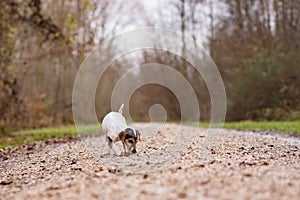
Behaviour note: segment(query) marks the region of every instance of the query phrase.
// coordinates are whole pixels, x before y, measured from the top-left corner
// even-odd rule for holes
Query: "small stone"
[[[71,170],[78,171],[82,171],[82,168],[78,167],[73,167],[75,168],[71,168]]]
[[[46,189],[48,190],[57,190],[61,188],[58,186],[51,186]]]
[[[269,163],[265,161],[261,163],[261,165],[265,165],[265,166],[269,165]]]
[[[186,196],[186,193],[182,192],[180,192],[178,196],[180,198],[186,198],[187,194]]]
[[[143,177],[145,180],[148,176],[148,174],[144,174]]]
[[[249,162],[243,161],[239,163],[239,166],[248,166],[246,165],[251,166],[255,165],[257,164],[253,162]]]
[[[197,164],[196,167],[203,168],[205,167],[205,165],[201,163],[202,164]]]
[[[245,172],[244,171],[243,176],[247,177],[251,177],[253,175],[251,173]]]
[[[9,185],[13,183],[13,181],[9,180],[4,180],[0,182],[0,185]]]
[[[96,172],[104,171],[104,168],[101,166],[99,167],[97,167],[99,168],[94,171]]]
[[[108,172],[114,174],[118,171],[117,170],[116,168],[108,168]]]
[[[70,164],[71,165],[76,164],[78,162],[74,159],[73,158]]]
[[[208,164],[214,164],[216,160],[212,159],[214,160],[209,161]]]
[[[200,182],[201,185],[204,185],[210,182],[211,179],[207,177],[208,178],[203,178]]]
[[[240,152],[246,149],[243,147],[239,147],[238,151],[239,149],[239,153]]]

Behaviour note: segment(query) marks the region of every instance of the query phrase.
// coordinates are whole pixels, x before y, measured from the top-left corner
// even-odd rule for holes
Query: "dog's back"
[[[119,110],[119,112],[114,112],[114,111],[107,114],[102,121],[102,128],[105,134],[106,134],[113,139],[115,139],[116,138],[118,133],[124,130],[127,126],[125,118],[122,116],[123,104],[122,105]]]

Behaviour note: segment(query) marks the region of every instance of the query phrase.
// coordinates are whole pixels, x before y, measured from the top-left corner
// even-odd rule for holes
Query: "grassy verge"
[[[49,139],[54,138],[66,138],[78,135],[77,134],[76,126],[65,126],[63,127],[46,128],[25,130],[14,132],[8,135],[0,135],[0,148],[4,148],[8,146],[17,146],[23,144],[30,144],[35,142]],[[253,121],[243,121],[239,122],[230,122],[224,124],[224,128],[228,129],[243,130],[250,130],[275,131],[285,133],[300,134],[300,121],[273,121],[269,122],[263,121],[259,122]],[[101,129],[100,125],[90,125],[78,127],[78,133],[83,134],[89,135],[90,134],[96,133]],[[189,125],[193,125],[202,127],[207,128],[209,127],[209,123],[202,122],[200,123],[196,122]]]
[[[17,146],[23,144],[30,144],[35,142],[49,139],[54,138],[66,138],[75,136],[79,133],[83,135],[86,134],[86,135],[91,134],[98,132],[101,128],[100,125],[87,125],[85,126],[80,126],[76,128],[75,126],[68,126],[49,128],[33,129],[17,131],[7,135],[0,135],[0,148],[4,148],[10,146]],[[78,128],[78,133],[77,131]]]
[[[274,131],[278,132],[296,134],[300,134],[300,121],[242,121],[240,122],[228,122],[224,124],[224,128],[228,129],[243,130],[253,130],[270,131]],[[193,125],[198,125],[201,127],[205,127],[205,128],[209,127],[209,123],[202,123],[202,121],[199,125],[199,123],[193,123]]]

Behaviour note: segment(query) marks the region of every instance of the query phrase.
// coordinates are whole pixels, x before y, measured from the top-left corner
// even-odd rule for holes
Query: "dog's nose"
[[[132,153],[137,153],[136,149],[134,149],[133,148]]]

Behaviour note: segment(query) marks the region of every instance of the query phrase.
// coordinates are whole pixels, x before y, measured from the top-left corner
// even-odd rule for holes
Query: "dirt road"
[[[138,154],[122,157],[110,156],[106,154],[107,148],[103,136],[92,137],[81,140],[73,140],[69,142],[48,144],[38,143],[33,147],[21,149],[10,157],[0,162],[0,199],[135,199],[272,199],[300,199],[300,138],[292,136],[223,130],[213,130],[215,138],[211,137],[205,128],[198,130],[197,134],[193,135],[194,128],[187,126],[178,131],[178,125],[172,124],[166,124],[162,129],[157,125],[137,124],[142,135],[142,140],[138,145]],[[177,135],[184,135],[178,139]]]

